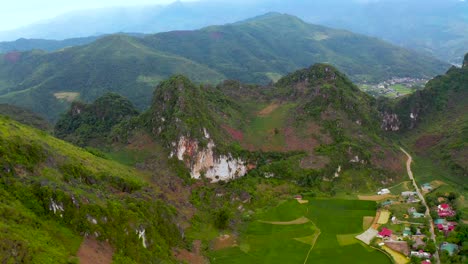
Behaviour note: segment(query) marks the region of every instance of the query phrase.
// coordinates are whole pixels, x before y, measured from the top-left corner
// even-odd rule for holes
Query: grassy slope
[[[0,115],[7,116],[19,122],[42,130],[48,131],[52,130],[51,124],[41,116],[37,114],[22,108],[16,106],[5,104],[0,104]]]
[[[69,259],[73,259],[81,240],[80,234],[99,234],[99,239],[108,239],[116,251],[116,257],[124,261],[148,262],[150,259],[171,260],[169,248],[175,245],[180,238],[177,229],[171,220],[175,212],[157,198],[158,188],[149,182],[149,175],[109,160],[99,158],[79,148],[52,137],[43,132],[27,127],[4,117],[0,117],[0,163],[5,173],[0,181],[0,194],[2,198],[0,228],[3,234],[10,234],[0,236],[0,259],[23,261],[30,263],[66,263]],[[144,249],[134,230],[140,227],[146,228],[146,235],[149,249]],[[55,214],[48,209],[53,201],[64,206],[64,211]],[[12,257],[14,244],[22,259]],[[97,224],[91,224],[89,217],[97,219]],[[130,230],[127,234],[121,230]]]

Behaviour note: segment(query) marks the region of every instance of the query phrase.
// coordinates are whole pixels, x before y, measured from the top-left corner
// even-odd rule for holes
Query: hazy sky
[[[0,31],[17,28],[23,26],[42,20],[53,18],[58,15],[74,10],[100,8],[103,7],[126,6],[167,4],[175,0],[2,0],[0,6]],[[193,0],[182,0],[185,1],[195,1]]]

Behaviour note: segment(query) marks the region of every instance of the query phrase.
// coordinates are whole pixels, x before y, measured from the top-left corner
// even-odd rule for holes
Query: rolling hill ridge
[[[273,13],[229,25],[210,27],[195,31],[178,31],[158,34],[142,38],[137,38],[124,35],[113,35],[102,38],[88,45],[69,48],[49,53],[39,51],[15,52],[4,54],[0,64],[0,101],[25,107],[43,115],[54,121],[68,106],[71,100],[64,99],[60,95],[67,93],[88,103],[107,92],[116,92],[128,98],[141,110],[150,105],[150,96],[155,85],[172,74],[182,74],[199,83],[217,83],[225,79],[237,79],[243,82],[264,84],[276,80],[285,74],[318,62],[325,62],[333,64],[350,76],[352,80],[367,81],[376,81],[398,76],[421,77],[428,78],[443,71],[447,65],[435,59],[399,48],[379,40],[343,31],[308,24],[293,16]]]

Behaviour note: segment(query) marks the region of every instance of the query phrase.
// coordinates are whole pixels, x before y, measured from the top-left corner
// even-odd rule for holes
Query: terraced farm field
[[[295,200],[286,201],[278,206],[256,216],[257,221],[250,222],[241,232],[238,245],[230,248],[212,252],[210,258],[213,263],[330,263],[349,263],[352,259],[352,263],[390,264],[391,260],[384,254],[368,247],[357,241],[353,236],[363,232],[363,220],[365,216],[375,216],[375,202],[369,201],[326,199],[315,199],[306,197],[310,202],[302,205]],[[305,217],[310,221],[304,221]]]

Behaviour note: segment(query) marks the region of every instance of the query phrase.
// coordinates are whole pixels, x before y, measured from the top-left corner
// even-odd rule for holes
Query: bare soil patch
[[[410,250],[407,242],[403,241],[398,241],[400,242],[386,242],[385,245],[390,248],[398,252],[404,254],[402,255],[408,256],[410,252]]]
[[[257,116],[266,116],[270,114],[280,106],[280,104],[278,103],[272,103],[257,113]]]
[[[78,251],[77,255],[80,264],[108,264],[112,263],[112,258],[114,251],[108,242],[98,241],[94,238],[86,237],[83,241]]]
[[[214,250],[218,250],[222,249],[227,248],[238,246],[236,237],[232,235],[224,234],[226,235],[222,235],[214,240],[212,245],[212,249]]]
[[[440,141],[443,137],[443,135],[423,135],[417,139],[414,145],[415,145],[415,148],[419,153],[427,151],[430,148],[440,142]]]
[[[200,253],[201,245],[201,241],[197,240],[196,239],[193,243],[193,247],[192,252],[189,251],[185,249],[174,249],[173,252],[175,258],[179,261],[188,263],[193,264],[203,264],[208,263],[207,259],[203,256]]]
[[[80,94],[77,92],[56,92],[58,93],[54,93],[55,98],[61,100],[67,101],[68,102],[72,102],[76,100],[79,96]]]
[[[300,217],[300,218],[290,221],[285,222],[275,221],[265,221],[259,220],[259,222],[264,223],[276,225],[296,225],[308,223],[310,221],[308,218],[304,217]]]
[[[243,132],[239,130],[237,130],[227,125],[224,125],[223,123],[222,128],[227,132],[228,132],[231,137],[235,140],[239,142],[242,142],[244,138]]]
[[[138,133],[137,133],[129,139],[129,143],[127,146],[128,149],[135,150],[154,149],[156,144],[149,134],[141,132],[140,132]]]

